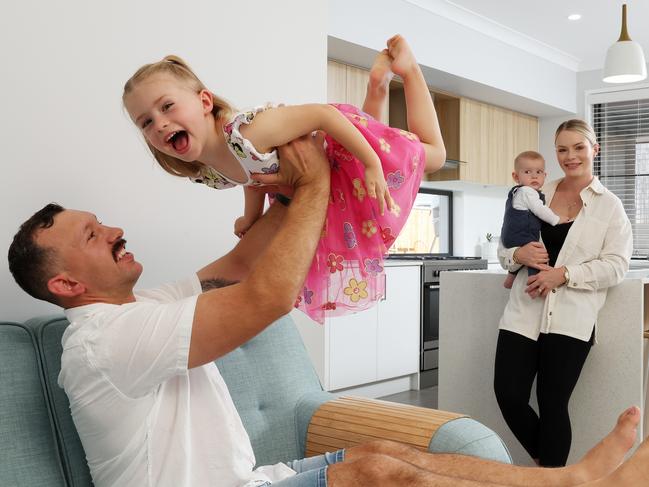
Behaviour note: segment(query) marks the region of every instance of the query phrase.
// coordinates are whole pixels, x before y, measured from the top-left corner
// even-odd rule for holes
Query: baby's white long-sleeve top
[[[512,200],[512,204],[515,209],[522,210],[529,210],[540,219],[553,226],[559,223],[560,219],[560,216],[556,215],[550,208],[543,203],[537,190],[528,186],[521,186],[514,194]]]

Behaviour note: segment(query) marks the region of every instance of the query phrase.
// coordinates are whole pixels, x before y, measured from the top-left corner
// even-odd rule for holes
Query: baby
[[[522,246],[533,241],[540,241],[541,220],[553,226],[561,223],[567,223],[562,218],[554,213],[549,207],[545,206],[545,197],[540,190],[546,179],[545,161],[542,155],[535,151],[526,151],[521,153],[515,158],[512,176],[517,184],[509,191],[501,234],[501,240],[503,245],[508,248]],[[512,287],[517,271],[509,273],[504,283],[504,287],[508,289]],[[533,268],[528,268],[528,276],[536,274],[540,270]]]

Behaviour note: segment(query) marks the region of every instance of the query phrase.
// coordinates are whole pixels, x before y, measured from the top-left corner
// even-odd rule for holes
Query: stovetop
[[[436,261],[459,260],[465,260],[469,261],[474,260],[481,260],[480,257],[472,257],[454,256],[437,254],[415,253],[411,253],[409,254],[390,254],[386,257],[389,259],[400,260],[420,260],[425,261],[432,260]]]
[[[470,270],[479,270],[488,268],[488,263],[486,259],[482,259],[478,257],[471,257],[455,256],[435,254],[391,254],[386,258],[397,260],[411,260],[421,261],[422,265],[422,280],[423,284],[439,282],[439,276],[441,271]]]

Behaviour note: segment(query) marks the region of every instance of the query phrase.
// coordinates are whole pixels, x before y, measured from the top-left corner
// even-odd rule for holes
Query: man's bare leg
[[[640,419],[640,410],[634,407],[621,414],[614,429],[577,464],[561,468],[548,469],[516,466],[462,455],[446,454],[431,454],[394,442],[380,441],[351,448],[346,451],[344,463],[353,462],[368,456],[378,455],[385,457],[394,458],[428,472],[434,473],[438,476],[454,479],[463,479],[468,481],[491,483],[498,485],[533,487],[540,486],[574,486],[610,475],[620,465],[635,439],[637,425]]]
[[[343,462],[329,466],[327,470],[327,485],[331,487],[353,487],[370,485],[385,486],[432,487],[503,487],[496,484],[486,482],[469,480],[455,477],[449,477],[428,471],[410,463],[383,454],[370,454],[351,461],[346,460]]]

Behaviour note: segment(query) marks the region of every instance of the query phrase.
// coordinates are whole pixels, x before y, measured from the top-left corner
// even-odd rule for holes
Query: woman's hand
[[[539,242],[530,242],[519,248],[514,252],[515,261],[523,265],[541,270],[551,269],[547,264],[549,260],[548,254],[543,244]]]
[[[527,283],[528,285],[524,291],[529,294],[531,298],[544,297],[551,291],[565,283],[564,268],[549,268],[548,266],[547,270],[543,270],[537,274],[529,277]]]

